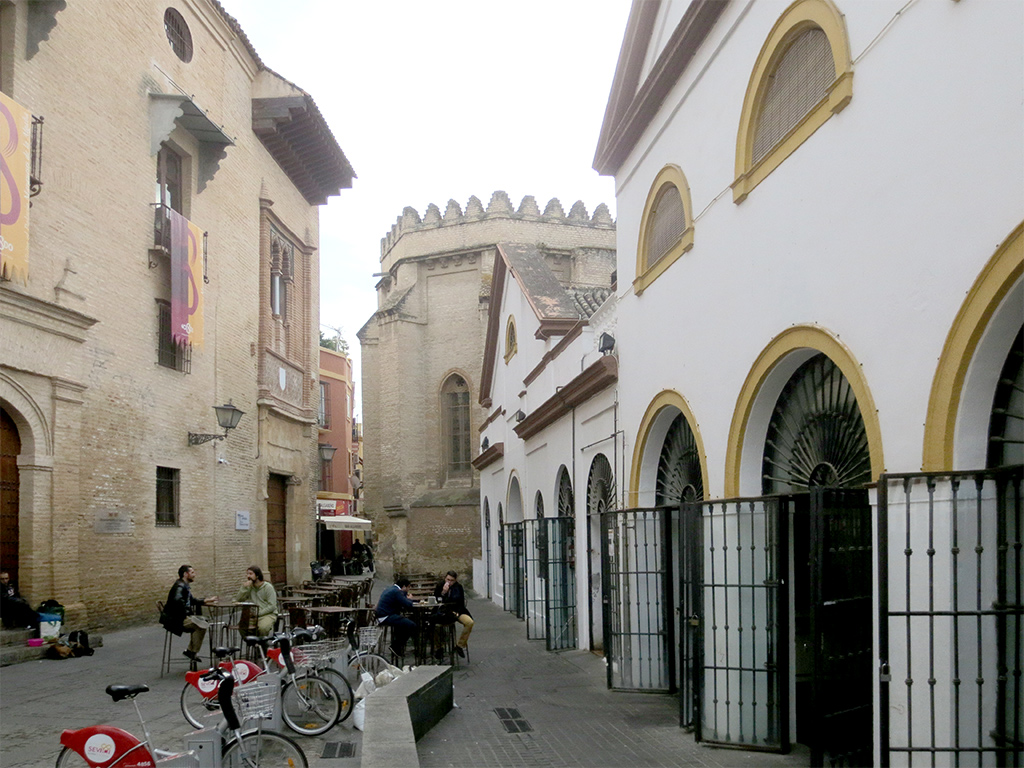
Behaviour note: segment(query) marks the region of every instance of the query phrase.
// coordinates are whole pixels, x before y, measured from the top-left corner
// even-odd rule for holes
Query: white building
[[[572,468],[577,537],[590,530],[590,572],[603,574],[599,593],[577,589],[580,646],[604,644],[613,688],[679,691],[684,715],[699,741],[777,751],[805,743],[815,764],[937,763],[1019,764],[1024,731],[1021,648],[1024,260],[1024,6],[1017,2],[768,0],[634,3],[595,158],[595,169],[615,177],[617,200],[616,382],[611,392],[588,402],[595,416],[610,408],[615,418],[583,438],[566,419],[548,428],[561,433],[503,445],[504,491],[482,498],[482,508],[504,503],[506,525],[513,501],[531,510],[535,493],[550,494],[551,476],[536,477],[535,466]],[[622,432],[607,448],[621,509],[583,523],[594,505],[583,490],[592,440]],[[504,393],[504,419],[515,411],[514,386]],[[583,368],[551,381],[555,393]]]

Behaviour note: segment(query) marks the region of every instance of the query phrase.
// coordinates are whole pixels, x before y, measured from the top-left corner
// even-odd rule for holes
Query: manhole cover
[[[508,733],[520,733],[532,731],[532,727],[522,716],[517,708],[495,708],[494,711],[499,718],[502,725]]]

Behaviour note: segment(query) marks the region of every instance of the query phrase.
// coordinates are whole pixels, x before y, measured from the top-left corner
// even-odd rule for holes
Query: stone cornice
[[[71,309],[18,292],[6,289],[0,286],[0,318],[28,326],[81,343],[85,341],[87,332],[98,320]]]
[[[521,439],[528,439],[598,393],[617,381],[617,357],[605,354],[544,402],[513,429]]]

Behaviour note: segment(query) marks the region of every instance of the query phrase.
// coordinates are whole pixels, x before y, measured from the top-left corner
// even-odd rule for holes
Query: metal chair
[[[171,672],[171,662],[177,660],[173,658],[173,638],[176,636],[169,630],[165,629],[165,631],[161,661],[160,678]],[[190,671],[194,671],[198,669],[197,661],[190,659],[182,659],[188,662]],[[164,605],[162,601],[157,600],[156,603],[158,611],[158,620],[163,615]]]

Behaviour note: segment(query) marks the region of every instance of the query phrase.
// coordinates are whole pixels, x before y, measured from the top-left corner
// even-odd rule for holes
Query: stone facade
[[[591,217],[580,201],[566,215],[558,199],[551,200],[542,212],[531,195],[514,208],[506,193],[497,191],[485,209],[479,199],[471,197],[464,210],[452,199],[443,213],[432,203],[421,218],[416,210],[407,207],[381,243],[381,280],[377,283],[378,310],[358,333],[362,351],[364,454],[364,514],[374,520],[377,557],[399,570],[441,572],[451,568],[468,575],[473,557],[480,557],[479,478],[468,462],[479,449],[479,429],[488,414],[478,402],[492,273],[499,242],[537,244],[564,285],[608,285],[614,265],[615,228],[606,206],[600,205]],[[463,463],[448,425],[451,402],[466,402],[469,455]]]
[[[4,485],[4,539],[15,538],[16,568],[23,594],[33,603],[54,597],[67,607],[69,625],[103,627],[155,620],[154,600],[163,598],[183,561],[198,568],[198,594],[233,594],[248,564],[260,563],[278,583],[303,577],[313,556],[317,458],[318,205],[351,183],[352,170],[309,96],[265,67],[236,22],[213,0],[181,4],[170,24],[166,3],[132,0],[116,4],[0,2],[0,91],[46,121],[41,193],[32,200],[28,278],[0,281],[0,405],[17,433],[16,473]],[[186,352],[170,343],[170,325],[160,326],[161,303],[170,299],[170,264],[153,198],[163,150],[172,151],[182,164],[173,207],[205,233],[202,335]],[[328,171],[312,184],[294,163],[295,147],[277,130],[290,119],[296,134],[304,137],[302,120],[319,132],[307,148]],[[211,406],[230,402],[246,414],[224,439],[190,446],[187,433],[221,434]],[[268,530],[268,492],[272,483],[282,492],[281,524]],[[157,503],[172,517],[170,524],[157,524]],[[276,115],[282,104],[291,108],[291,118]],[[164,171],[165,191],[178,181]]]

